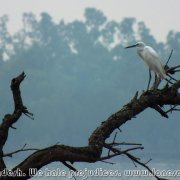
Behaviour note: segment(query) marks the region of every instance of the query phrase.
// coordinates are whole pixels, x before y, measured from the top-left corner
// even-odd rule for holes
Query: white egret
[[[161,62],[160,59],[159,55],[157,53],[152,47],[144,45],[146,44],[142,42],[138,42],[134,45],[133,45],[125,47],[125,49],[135,47],[137,48],[137,52],[138,54],[147,65],[149,68],[149,80],[147,89],[148,91],[151,79],[151,70],[154,71],[156,77],[157,74],[159,80],[164,79],[166,79],[166,74],[164,68],[164,67]]]

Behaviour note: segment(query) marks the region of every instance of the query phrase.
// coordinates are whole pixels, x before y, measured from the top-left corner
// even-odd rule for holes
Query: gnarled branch
[[[74,167],[67,163],[67,161],[72,163],[75,162],[86,162],[93,163],[97,161],[100,161],[111,158],[118,155],[124,154],[132,160],[139,164],[140,164],[147,168],[145,162],[144,164],[130,154],[130,151],[144,148],[139,144],[130,144],[134,147],[125,150],[121,150],[113,147],[124,144],[115,142],[115,137],[112,143],[106,143],[106,139],[111,135],[113,131],[117,129],[125,123],[130,120],[131,120],[144,110],[148,108],[152,108],[168,119],[167,113],[170,111],[165,112],[160,108],[164,105],[180,105],[180,93],[177,92],[180,87],[180,81],[176,81],[173,85],[165,87],[159,90],[151,90],[144,92],[138,97],[138,92],[134,97],[129,103],[123,106],[124,107],[112,115],[98,127],[94,131],[89,138],[89,142],[87,146],[83,147],[74,147],[63,145],[54,145],[34,152],[19,164],[15,166],[12,170],[15,171],[19,168],[24,174],[25,172],[25,177],[4,177],[4,179],[27,179],[31,177],[29,173],[29,168],[36,168],[37,170],[48,164],[52,162],[59,161],[71,169],[76,170]],[[5,115],[0,127],[0,171],[7,167],[6,166],[3,160],[4,155],[3,151],[3,147],[7,141],[9,128],[14,126],[13,125],[20,117],[24,113],[32,116],[32,115],[23,104],[19,87],[21,83],[25,78],[25,74],[23,73],[17,77],[12,80],[11,85],[14,101],[14,113]],[[108,153],[108,156],[102,156],[102,151],[104,147],[109,149],[113,154]],[[18,151],[13,151],[11,155],[16,153]],[[172,107],[171,111],[175,110]],[[170,68],[174,70],[176,69]],[[157,179],[159,178],[155,176]]]

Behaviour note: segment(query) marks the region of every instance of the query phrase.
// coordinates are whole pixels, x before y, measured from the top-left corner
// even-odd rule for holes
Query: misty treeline
[[[11,78],[24,71],[28,77],[22,86],[22,93],[23,99],[35,116],[35,121],[31,122],[22,120],[16,132],[12,131],[7,148],[13,149],[15,141],[20,146],[24,143],[36,145],[46,143],[57,142],[68,144],[83,144],[87,142],[87,138],[95,127],[110,114],[115,111],[132,97],[137,90],[141,90],[146,88],[148,77],[148,70],[135,54],[135,50],[129,51],[124,50],[124,45],[129,45],[137,41],[141,40],[152,46],[158,50],[162,58],[163,63],[165,63],[172,48],[174,53],[170,64],[178,64],[178,60],[180,56],[180,32],[176,32],[170,31],[165,42],[157,42],[144,22],[138,21],[134,18],[130,17],[122,19],[118,21],[109,20],[101,11],[93,8],[89,8],[84,11],[84,20],[76,20],[69,22],[60,19],[59,23],[55,23],[52,17],[47,13],[42,13],[40,17],[36,17],[33,13],[27,13],[23,14],[22,19],[23,27],[17,32],[13,34],[9,34],[8,21],[12,17],[2,16],[0,19],[0,93],[1,109],[0,107],[1,118],[6,113],[12,111],[12,98],[10,94],[9,83]],[[177,137],[174,130],[171,135],[172,139]],[[149,138],[154,142],[154,132]],[[144,125],[144,132],[147,132],[148,126]],[[153,116],[144,118],[152,120]],[[165,141],[166,137],[163,138],[160,143]],[[161,33],[161,27],[159,27],[159,33]],[[161,132],[166,131],[166,128]],[[132,131],[131,134],[136,132]]]
[[[125,18],[118,22],[108,20],[106,16],[100,11],[92,8],[87,8],[84,13],[84,21],[77,20],[67,23],[61,19],[58,24],[54,22],[52,17],[47,13],[41,13],[39,20],[33,13],[24,13],[22,16],[22,21],[23,27],[17,32],[11,35],[8,30],[8,22],[10,18],[6,15],[0,17],[0,56],[1,64],[5,64],[5,60],[13,60],[12,65],[21,63],[21,68],[32,68],[44,70],[50,70],[49,65],[55,67],[63,72],[77,76],[80,69],[86,69],[86,67],[97,72],[101,72],[109,70],[116,64],[121,63],[121,61],[125,56],[128,64],[130,58],[127,52],[123,50],[124,45],[130,44],[136,42],[138,39],[146,42],[159,50],[163,58],[167,58],[169,49],[174,49],[178,57],[178,50],[180,45],[179,41],[180,37],[180,32],[175,32],[171,31],[169,32],[165,43],[157,42],[154,36],[150,34],[150,29],[142,22],[137,21],[135,18]],[[97,80],[101,74],[96,74]],[[161,29],[159,29],[159,33],[161,33]]]

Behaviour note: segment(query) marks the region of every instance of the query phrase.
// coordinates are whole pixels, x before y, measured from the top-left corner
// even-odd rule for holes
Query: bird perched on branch
[[[136,47],[137,48],[137,52],[138,54],[147,65],[149,68],[149,79],[147,89],[148,91],[151,79],[151,70],[154,71],[155,75],[157,75],[157,76],[160,80],[165,79],[166,79],[166,74],[164,68],[164,67],[161,62],[160,59],[159,55],[157,53],[152,47],[148,46],[146,46],[144,42],[138,42],[134,45],[133,45],[125,47],[125,49],[130,48]]]

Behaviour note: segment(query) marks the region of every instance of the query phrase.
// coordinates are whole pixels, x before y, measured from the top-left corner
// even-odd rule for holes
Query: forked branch
[[[148,163],[142,163],[139,158],[135,158],[130,152],[143,149],[142,144],[130,143],[120,143],[116,142],[116,135],[111,143],[107,143],[106,141],[116,129],[118,129],[125,123],[130,120],[131,120],[143,111],[148,108],[152,108],[168,119],[167,113],[177,110],[177,105],[180,105],[180,94],[178,91],[180,87],[180,80],[170,85],[163,87],[165,88],[154,90],[149,90],[143,93],[138,97],[138,92],[130,102],[125,105],[118,111],[112,115],[98,127],[94,131],[89,138],[89,142],[87,146],[83,147],[75,147],[57,144],[43,149],[37,150],[30,155],[20,163],[15,166],[12,170],[15,171],[19,169],[26,175],[23,177],[3,177],[3,179],[11,180],[12,179],[23,180],[31,178],[29,171],[30,168],[35,168],[38,170],[44,166],[53,162],[58,161],[62,163],[67,167],[72,170],[76,171],[76,168],[66,162],[74,163],[72,162],[86,162],[93,163],[99,161],[103,161],[119,155],[124,154],[134,162],[141,165],[147,169],[151,172],[150,168],[146,164]],[[23,104],[19,87],[21,83],[25,78],[25,74],[23,73],[18,76],[12,80],[11,85],[14,101],[14,112],[11,114],[6,114],[0,126],[0,171],[6,168],[4,160],[4,156],[10,156],[14,155],[18,152],[25,151],[25,147],[10,153],[4,153],[3,148],[7,140],[8,136],[9,129],[17,122],[23,113],[27,115],[32,116],[32,115]],[[166,111],[162,110],[161,106],[168,105],[174,107]],[[110,152],[105,156],[102,155],[103,148],[107,148]],[[123,145],[131,145],[132,147],[122,150]],[[172,68],[170,69],[176,71],[177,68]],[[159,179],[156,175],[155,179]],[[120,145],[120,149],[118,148]]]

